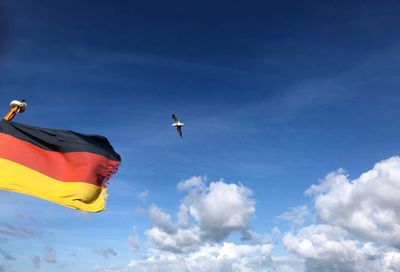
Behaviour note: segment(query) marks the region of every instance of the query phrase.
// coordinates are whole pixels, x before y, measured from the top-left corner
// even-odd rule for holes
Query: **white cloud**
[[[207,187],[204,177],[193,177],[178,184],[177,189],[187,193],[181,202],[177,216],[177,224],[173,223],[170,215],[160,210],[156,205],[152,205],[149,210],[149,215],[154,226],[145,231],[149,241],[149,246],[146,257],[131,262],[130,267],[133,271],[144,271],[148,272],[157,271],[244,271],[261,271],[272,268],[270,255],[274,245],[265,237],[252,231],[249,227],[249,222],[255,211],[254,202],[251,190],[240,184],[229,184],[222,181],[211,182]],[[251,244],[242,243],[238,244],[224,241],[234,231],[241,232],[243,240],[251,242]]]
[[[253,243],[270,243],[271,241],[271,240],[270,236],[266,234],[264,235],[258,233],[250,229],[246,229],[241,231],[241,240],[243,241],[247,241]]]
[[[182,182],[178,185],[178,189],[187,191],[189,195],[183,200],[179,214],[180,222],[186,222],[185,217],[185,213],[193,218],[208,238],[214,241],[221,241],[227,237],[232,231],[244,230],[248,228],[248,224],[251,217],[255,212],[254,201],[252,198],[252,192],[247,188],[240,184],[228,184],[223,181],[211,182],[207,188],[205,182],[199,177],[195,177]]]
[[[205,182],[206,178],[205,177],[195,176],[180,182],[177,186],[178,190],[187,191],[189,191],[195,189],[202,191],[206,190],[205,189]]]
[[[328,225],[312,225],[301,229],[295,236],[291,233],[286,234],[283,239],[283,243],[285,247],[289,251],[305,258],[328,260],[340,260],[344,262],[351,262],[364,257],[373,251],[370,247],[372,245],[366,244],[364,248],[359,248],[359,241],[348,239],[348,233],[340,228]]]
[[[146,200],[146,198],[147,198],[149,194],[149,190],[145,190],[145,191],[140,192],[138,195],[139,200],[142,201]]]
[[[298,207],[294,207],[289,211],[285,212],[278,216],[277,218],[283,220],[288,221],[298,228],[300,226],[309,218],[310,214],[309,210],[307,206],[296,206]]]
[[[294,256],[274,256],[272,255],[271,257],[273,264],[275,270],[271,271],[278,272],[295,272],[304,271],[304,260],[305,259]]]
[[[232,231],[241,231],[244,237],[254,240],[257,235],[248,228],[250,217],[255,213],[254,202],[251,198],[252,194],[250,190],[242,185],[232,184],[228,184],[222,181],[212,182],[207,188],[204,178],[200,177],[193,177],[178,184],[178,189],[188,192],[186,196],[183,200],[179,208],[178,215],[178,225],[172,223],[171,217],[168,213],[162,212],[157,206],[152,205],[149,210],[149,216],[155,226],[146,232],[152,247],[161,250],[176,252],[187,252],[195,250],[199,248],[201,244],[219,242],[226,238]],[[189,217],[194,224],[189,225]]]
[[[127,267],[123,267],[114,265],[106,267],[100,266],[101,265],[97,265],[90,270],[92,272],[133,272]]]
[[[226,242],[220,245],[202,245],[197,251],[187,254],[180,255],[162,251],[156,252],[145,260],[131,262],[130,266],[133,270],[138,272],[143,271],[149,272],[168,271],[174,271],[178,272],[183,271],[203,272],[238,271],[242,272],[253,271],[267,271],[261,269],[271,267],[271,262],[270,255],[273,247],[271,244],[257,245],[239,245]]]
[[[283,244],[288,251],[304,259],[304,270],[320,272],[327,271],[376,272],[389,272],[400,271],[400,254],[398,250],[400,246],[400,203],[398,199],[400,192],[400,157],[393,157],[375,164],[372,170],[363,173],[358,179],[350,180],[343,169],[330,173],[317,185],[312,185],[305,193],[313,197],[317,216],[321,224],[307,226],[299,229],[297,233],[287,232],[283,239]],[[292,219],[291,214],[285,214],[285,218]]]
[[[154,227],[146,231],[146,235],[148,236],[150,243],[151,247],[161,250],[175,252],[185,252],[194,250],[202,243],[201,236],[201,230],[195,226],[190,228],[184,229],[181,228],[177,229],[175,233],[169,233],[158,227]]]
[[[368,272],[392,271],[387,269],[385,271],[384,267],[396,266],[396,258],[398,253],[394,253],[387,247],[377,246],[370,242],[362,242],[356,239],[352,239],[350,234],[339,227],[328,225],[313,225],[300,229],[297,234],[288,233],[284,236],[283,241],[285,248],[289,251],[305,259],[305,271],[316,272],[331,271]],[[393,260],[388,256],[394,256]]]
[[[278,228],[280,227],[274,226],[271,231],[272,236],[276,238],[278,238],[282,236],[282,233],[280,229]]]
[[[386,253],[383,260],[383,271],[388,272],[395,272],[400,271],[400,253],[398,252],[391,251]]]
[[[312,186],[305,192],[313,197],[317,223],[300,228],[312,215],[307,206],[298,206],[278,216],[279,219],[291,222],[293,230],[283,235],[283,247],[291,254],[284,256],[273,256],[271,252],[274,246],[266,235],[261,235],[255,232],[249,227],[251,218],[255,215],[255,204],[250,190],[241,184],[229,184],[222,180],[206,184],[205,178],[193,177],[178,184],[177,189],[186,193],[180,204],[177,215],[177,222],[173,222],[171,215],[162,211],[155,204],[149,208],[149,216],[154,225],[145,232],[148,238],[147,252],[139,258],[132,261],[128,267],[116,271],[154,272],[163,271],[174,271],[178,272],[189,271],[199,272],[235,271],[239,272],[256,271],[297,272],[301,271],[310,272],[395,272],[400,271],[400,202],[398,201],[400,193],[400,157],[394,157],[378,163],[373,168],[356,179],[350,180],[342,169],[329,174],[317,185]],[[241,233],[241,242],[237,243],[227,240],[233,232]],[[282,238],[282,231],[277,226],[271,231],[276,240]]]
[[[167,232],[168,233],[172,233],[174,232],[176,228],[172,222],[171,220],[171,216],[168,214],[161,211],[156,205],[152,205],[149,209],[149,216],[152,222],[159,228]]]
[[[399,199],[400,191],[400,157],[393,157],[376,164],[373,169],[363,174],[357,179],[353,180],[349,180],[343,170],[341,170],[328,174],[320,184],[311,186],[306,193],[314,196],[316,209],[318,217],[325,223],[342,227],[360,238],[399,248],[400,248],[400,203]]]

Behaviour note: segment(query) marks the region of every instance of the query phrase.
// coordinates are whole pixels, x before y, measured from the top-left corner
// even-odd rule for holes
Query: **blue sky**
[[[17,117],[15,121],[45,127],[60,128],[105,135],[123,158],[122,166],[110,183],[107,210],[99,214],[85,214],[26,196],[0,191],[0,249],[11,256],[0,255],[0,271],[156,271],[158,263],[149,263],[152,256],[176,258],[195,262],[190,271],[200,271],[201,264],[193,260],[193,254],[211,246],[220,251],[224,242],[237,246],[251,244],[257,257],[266,257],[269,262],[254,266],[247,264],[254,271],[309,271],[315,263],[339,261],[299,250],[290,243],[304,234],[304,229],[327,233],[337,228],[344,231],[346,239],[357,242],[360,249],[364,243],[371,243],[383,252],[376,271],[381,271],[386,257],[399,254],[397,245],[376,237],[367,237],[353,227],[341,224],[343,215],[331,217],[322,212],[333,208],[319,201],[320,197],[335,196],[333,187],[327,192],[304,195],[305,191],[313,185],[330,181],[327,174],[342,167],[349,174],[348,183],[355,186],[360,175],[374,168],[375,163],[397,156],[400,146],[399,39],[400,5],[397,1],[334,1],[326,4],[321,1],[216,1],[52,1],[0,1],[0,95],[5,115],[10,100],[26,98],[29,105],[27,112]],[[194,211],[208,211],[203,197],[214,197],[212,183],[225,187],[238,189],[217,198],[234,197],[249,210],[227,205],[226,213],[239,217],[244,221],[231,229],[217,229],[226,234],[221,241],[216,235],[216,226],[207,221],[212,214],[189,213],[190,226],[179,225],[177,213],[182,202]],[[158,230],[168,237],[182,230],[198,231],[202,234],[193,249],[176,253],[158,244],[150,229]],[[175,112],[185,124],[183,141],[178,138],[169,118]],[[399,205],[380,207],[376,202],[374,208],[394,212],[394,226],[400,225]],[[263,242],[240,240],[240,233],[250,230],[263,238]],[[231,266],[214,265],[215,271],[249,271]],[[274,245],[271,253],[260,253],[256,246]],[[293,218],[302,214],[305,222],[295,223]],[[193,176],[197,187],[186,186]],[[170,232],[164,226],[174,224]]]

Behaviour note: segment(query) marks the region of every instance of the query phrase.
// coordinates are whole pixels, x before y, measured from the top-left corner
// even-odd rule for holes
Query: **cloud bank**
[[[203,177],[193,177],[178,184],[178,190],[185,192],[186,196],[182,200],[177,215],[177,222],[172,222],[172,216],[162,211],[154,204],[149,209],[149,216],[154,226],[146,231],[149,242],[148,252],[145,258],[132,261],[129,266],[134,271],[178,271],[255,271],[261,267],[271,267],[271,261],[270,256],[274,245],[267,239],[252,239],[256,237],[262,237],[250,229],[249,224],[252,217],[255,213],[255,203],[253,199],[251,190],[240,184],[227,183],[222,180],[213,182],[208,185]],[[234,232],[245,234],[249,243],[236,243],[225,240]]]
[[[283,237],[283,244],[287,250],[305,259],[305,271],[384,271],[389,272],[400,271],[400,255],[399,251],[400,243],[400,157],[393,157],[377,163],[372,169],[364,173],[358,179],[350,180],[343,169],[330,173],[317,185],[312,185],[305,193],[312,196],[319,224],[315,224],[299,229],[297,233],[289,232]]]
[[[250,271],[303,272],[400,272],[400,157],[393,157],[374,164],[372,169],[351,180],[343,169],[329,173],[320,182],[309,187],[305,193],[310,196],[311,203],[295,207],[276,217],[290,223],[290,231],[283,232],[277,227],[273,228],[271,235],[275,239],[275,243],[266,235],[260,234],[251,229],[250,224],[256,212],[252,191],[242,184],[228,183],[222,180],[207,183],[203,177],[193,177],[178,184],[177,189],[185,193],[178,208],[176,216],[165,212],[155,204],[149,207],[148,214],[153,226],[146,230],[147,244],[143,254],[139,255],[125,268],[99,268],[94,271],[144,271],[148,272],[169,271],[192,271],[197,272],[204,271],[217,272],[224,271],[245,272]],[[280,243],[287,254],[278,256],[273,253]],[[136,249],[141,244],[136,235],[129,238]],[[232,239],[232,234],[236,235],[237,239]]]

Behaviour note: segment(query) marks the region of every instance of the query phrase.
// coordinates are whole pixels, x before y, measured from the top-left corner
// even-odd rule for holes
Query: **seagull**
[[[172,126],[176,127],[176,128],[178,132],[180,137],[183,138],[182,128],[184,125],[184,123],[180,122],[178,118],[177,118],[175,114],[172,114],[173,123]]]

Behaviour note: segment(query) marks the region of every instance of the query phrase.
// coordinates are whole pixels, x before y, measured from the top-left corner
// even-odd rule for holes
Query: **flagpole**
[[[13,100],[10,104],[10,109],[8,113],[4,116],[4,120],[9,121],[10,121],[15,117],[17,113],[21,113],[25,111],[27,106],[27,103],[23,99],[22,102],[15,100]]]

